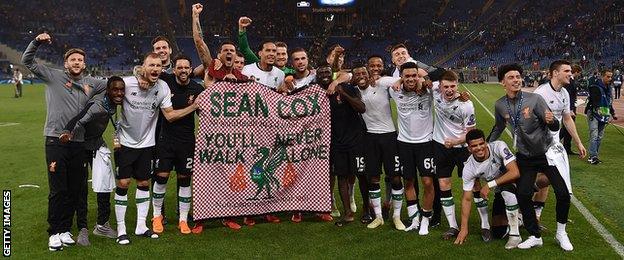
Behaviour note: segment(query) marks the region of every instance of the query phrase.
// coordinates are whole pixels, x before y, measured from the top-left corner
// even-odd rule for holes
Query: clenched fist
[[[35,39],[36,41],[46,43],[51,43],[51,38],[49,34],[47,33],[43,33],[38,35],[37,35]]]
[[[239,27],[239,31],[245,31],[248,26],[252,23],[252,20],[250,18],[246,17],[240,17],[238,23]]]
[[[192,5],[192,14],[194,15],[198,15],[202,12],[203,8],[203,5],[199,3],[197,3]]]
[[[554,120],[554,116],[552,112],[550,111],[546,111],[545,114],[545,120],[547,124],[549,124],[553,123]]]

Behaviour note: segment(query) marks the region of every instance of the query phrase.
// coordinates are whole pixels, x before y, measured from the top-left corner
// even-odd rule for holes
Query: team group
[[[571,64],[563,59],[550,65],[550,81],[540,86],[533,93],[521,91],[523,70],[515,63],[498,67],[498,79],[507,93],[495,103],[495,125],[488,137],[477,128],[474,108],[469,95],[458,91],[459,79],[454,72],[427,65],[411,58],[405,45],[399,44],[392,47],[391,54],[394,71],[385,73],[383,57],[376,55],[370,56],[367,61],[353,64],[349,70],[343,68],[345,49],[336,44],[328,50],[326,59],[314,69],[310,67],[307,50],[300,48],[289,48],[283,42],[263,41],[255,54],[248,46],[246,28],[253,22],[245,16],[239,19],[238,48],[234,42],[222,42],[214,59],[203,39],[199,18],[204,6],[195,3],[192,8],[193,39],[202,64],[193,68],[190,57],[180,54],[171,58],[172,50],[168,39],[159,35],[152,42],[153,50],[134,71],[134,76],[122,77],[112,76],[106,82],[84,75],[86,55],[81,49],[70,49],[64,56],[64,71],[36,63],[34,57],[38,47],[53,40],[47,33],[40,34],[28,46],[22,57],[23,64],[45,83],[47,114],[44,131],[50,193],[48,197],[49,250],[56,251],[73,244],[89,245],[87,222],[87,163],[91,165],[93,190],[97,195],[98,215],[93,234],[114,238],[121,245],[130,243],[125,222],[129,183],[135,178],[137,218],[134,235],[157,239],[166,225],[163,202],[170,172],[175,169],[178,189],[178,229],[184,234],[203,232],[203,221],[196,220],[193,229],[188,224],[191,196],[190,188],[195,142],[194,112],[199,108],[195,101],[203,90],[218,81],[243,82],[252,80],[287,96],[314,83],[326,89],[330,104],[332,126],[330,152],[331,190],[337,178],[339,194],[344,210],[315,214],[324,222],[339,216],[336,226],[342,226],[354,221],[355,204],[353,186],[357,178],[363,201],[362,223],[374,230],[390,219],[397,230],[414,231],[428,236],[430,227],[440,225],[441,214],[445,215],[449,228],[442,237],[461,245],[466,240],[471,206],[474,201],[481,220],[481,235],[484,241],[507,237],[506,249],[526,249],[543,245],[538,221],[550,185],[556,196],[557,242],[566,252],[574,249],[566,233],[571,189],[568,155],[559,140],[559,130],[563,124],[576,144],[581,157],[585,157],[586,151],[576,131],[568,93],[564,87],[573,78]],[[460,223],[457,223],[451,181],[454,168],[463,182]],[[110,122],[114,130],[113,143],[116,171],[112,167],[111,153],[102,136]],[[497,141],[507,126],[511,126],[515,156],[504,141]],[[109,225],[110,195],[114,190],[116,230]],[[75,214],[80,232],[76,241],[70,232]],[[400,214],[405,196],[409,224],[404,224]],[[491,224],[488,214],[488,195],[491,190],[494,194]],[[222,219],[223,224],[234,229],[242,227],[233,219]],[[397,128],[393,122],[390,99],[397,105]],[[146,225],[150,202],[153,206],[152,229]],[[522,223],[530,236],[523,241],[518,230]],[[589,111],[598,115],[605,105],[598,102]],[[303,214],[295,211],[290,219],[294,222],[301,222]],[[254,225],[256,220],[252,215],[243,218],[245,225]],[[262,216],[269,222],[280,222],[278,217],[269,214]],[[387,194],[381,195],[382,171]],[[203,78],[204,86],[197,83],[192,78]],[[420,196],[418,176],[424,189]],[[385,216],[391,207],[393,216]]]

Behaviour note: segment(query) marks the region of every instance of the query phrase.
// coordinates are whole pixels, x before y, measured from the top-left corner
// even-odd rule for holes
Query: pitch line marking
[[[18,125],[21,123],[9,122],[0,122],[0,127],[9,126],[13,126]]]
[[[40,188],[40,186],[39,185],[29,184],[24,184],[17,186],[20,188]]]
[[[572,203],[592,226],[614,250],[620,257],[624,258],[624,246],[605,228],[589,210],[585,207],[583,203],[579,200],[572,194],[570,194]],[[496,118],[493,114],[474,94],[474,93],[463,84],[461,84],[470,94],[472,99],[473,97],[486,111],[492,118]],[[509,136],[513,138],[510,131],[506,127],[506,132]]]

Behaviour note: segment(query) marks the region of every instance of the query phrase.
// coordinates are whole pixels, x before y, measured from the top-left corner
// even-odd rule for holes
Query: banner
[[[284,96],[256,82],[242,83],[219,82],[212,85],[197,98],[199,109],[199,129],[197,133],[193,169],[193,219],[201,219],[262,214],[281,211],[330,211],[329,167],[330,121],[330,106],[324,90],[317,85],[313,85],[293,95]]]

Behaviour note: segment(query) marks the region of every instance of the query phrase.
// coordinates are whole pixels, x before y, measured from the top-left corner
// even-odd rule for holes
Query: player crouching
[[[505,246],[506,249],[515,249],[522,240],[519,233],[518,208],[518,204],[515,193],[516,188],[513,182],[521,176],[514,156],[503,141],[495,141],[488,144],[485,140],[483,132],[478,129],[470,130],[466,135],[466,141],[468,145],[468,149],[471,155],[466,162],[462,175],[464,192],[462,200],[461,221],[461,228],[454,244],[463,244],[466,240],[468,233],[468,222],[470,214],[473,196],[473,188],[480,186],[479,179],[485,180],[488,183],[481,188],[480,192],[483,198],[487,198],[490,188],[494,188],[495,193],[501,193],[506,209],[506,213],[510,230],[508,240]]]

